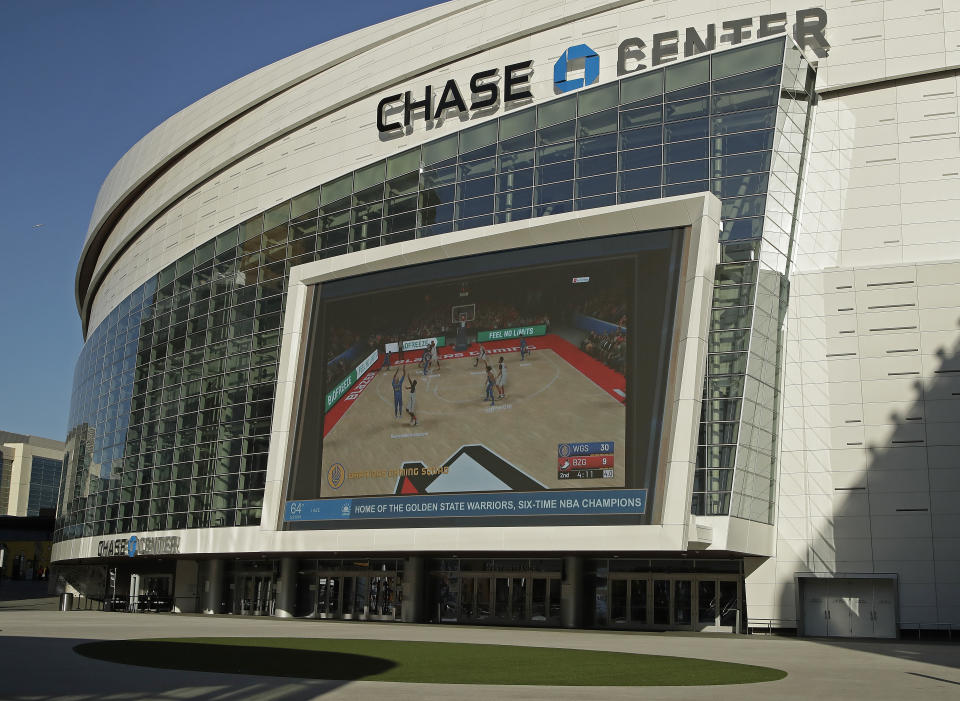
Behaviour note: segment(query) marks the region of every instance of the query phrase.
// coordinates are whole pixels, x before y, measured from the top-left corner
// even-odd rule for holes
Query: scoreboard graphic
[[[558,445],[558,479],[614,479],[614,441],[605,442],[578,442],[562,443]]]

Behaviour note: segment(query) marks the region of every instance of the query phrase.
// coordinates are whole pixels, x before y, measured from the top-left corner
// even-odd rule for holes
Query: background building
[[[960,535],[957,531],[960,285],[958,85],[960,10],[880,1],[826,9],[790,0],[733,8],[687,0],[659,3],[587,2],[538,8],[493,0],[447,3],[322,44],[244,77],[176,114],[134,146],[110,173],[100,192],[77,273],[77,301],[87,339],[76,370],[54,552],[71,587],[95,592],[108,565],[131,594],[173,594],[179,610],[388,619],[731,630],[749,625],[828,635],[891,636],[904,627],[936,630],[960,623]],[[328,379],[309,381],[334,331],[322,329],[328,294],[367,291],[459,256],[525,255],[525,246],[559,244],[638,232],[682,242],[690,286],[675,288],[671,362],[665,364],[659,465],[642,518],[519,523],[507,520],[418,524],[334,523],[343,499],[307,499],[354,483],[348,468],[311,461],[306,417],[344,415],[374,381],[390,339],[346,345]],[[626,325],[590,313],[538,325],[607,336]],[[467,352],[493,328],[454,308],[445,333],[476,325],[453,345]]]
[[[63,442],[45,438],[0,431],[0,455],[2,459],[0,466],[0,514],[12,516],[40,516],[42,510],[52,514],[57,508],[65,446]]]

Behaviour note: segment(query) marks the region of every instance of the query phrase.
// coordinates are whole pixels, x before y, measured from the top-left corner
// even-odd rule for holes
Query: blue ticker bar
[[[300,500],[287,501],[283,519],[288,522],[414,518],[517,516],[613,515],[619,514],[640,515],[645,514],[646,490],[642,489],[600,490],[537,492],[533,493],[495,493],[401,496]]]

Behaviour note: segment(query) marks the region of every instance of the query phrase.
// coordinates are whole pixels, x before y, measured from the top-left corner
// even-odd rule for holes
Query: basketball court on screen
[[[323,496],[349,496],[391,494],[400,491],[397,470],[417,464],[432,470],[446,466],[430,491],[500,491],[515,488],[509,483],[483,473],[482,465],[452,460],[463,446],[482,446],[544,489],[624,487],[625,415],[623,379],[560,337],[549,335],[529,340],[532,353],[522,362],[516,342],[486,344],[488,361],[495,373],[501,355],[509,369],[504,398],[493,403],[485,399],[486,369],[474,366],[477,345],[457,354],[452,347],[441,348],[441,367],[424,376],[416,358],[410,358],[398,367],[407,371],[404,397],[411,378],[417,380],[416,401],[417,426],[411,426],[406,411],[402,419],[394,419],[392,377],[395,368],[377,373],[352,400],[323,440],[323,471],[339,462],[347,476],[336,490],[324,482]],[[613,471],[607,478],[565,480],[558,475],[558,445],[576,442],[607,442],[613,444]]]

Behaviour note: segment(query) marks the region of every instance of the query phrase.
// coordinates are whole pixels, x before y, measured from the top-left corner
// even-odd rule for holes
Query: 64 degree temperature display
[[[558,446],[558,479],[612,479],[614,464],[614,442],[595,442],[563,443]]]

